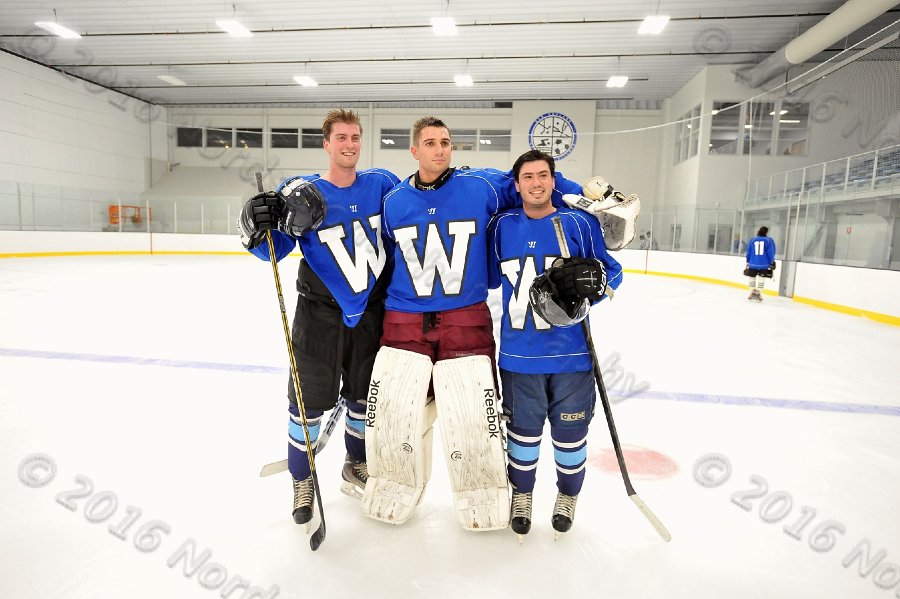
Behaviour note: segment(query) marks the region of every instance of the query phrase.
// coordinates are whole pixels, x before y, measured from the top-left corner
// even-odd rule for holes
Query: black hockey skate
[[[341,487],[341,491],[347,495],[352,497],[361,499],[365,491],[365,488],[368,477],[367,463],[364,461],[356,461],[347,453],[342,471],[342,477],[344,481]]]
[[[293,478],[293,487],[294,499],[292,516],[295,522],[301,525],[308,525],[312,518],[313,510],[314,488],[312,478],[310,477],[299,481]]]
[[[574,514],[577,500],[577,496],[571,496],[558,492],[552,518],[552,525],[556,533],[555,538],[558,538],[561,533],[565,533],[571,529],[574,519]]]
[[[520,544],[524,541],[524,535],[530,531],[532,510],[532,492],[525,493],[513,491],[511,505],[511,520],[510,525],[514,532],[518,535]]]

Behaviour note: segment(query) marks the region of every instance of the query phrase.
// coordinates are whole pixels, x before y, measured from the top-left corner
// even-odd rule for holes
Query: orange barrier
[[[118,226],[121,220],[128,221],[135,225],[143,224],[145,215],[148,222],[152,220],[152,209],[144,207],[131,205],[109,205],[108,210],[108,216],[109,224]]]

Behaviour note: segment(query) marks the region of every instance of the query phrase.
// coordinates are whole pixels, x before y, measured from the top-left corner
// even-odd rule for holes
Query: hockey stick
[[[273,239],[270,230],[266,230],[266,236],[280,310],[284,333],[290,360],[291,373],[294,386],[306,444],[307,448],[312,447],[305,411],[294,352],[290,334],[290,330],[286,313]],[[326,532],[324,513],[319,483],[315,465],[314,451],[307,451],[315,494],[320,516],[320,522],[319,526],[310,537],[310,547],[313,551],[317,550],[324,540]],[[259,192],[264,193],[261,173],[257,171],[256,176]]]
[[[620,470],[623,478],[627,493],[630,498],[662,538],[667,542],[671,540],[671,535],[659,519],[639,497],[631,483],[618,437],[608,397],[596,355],[587,319],[583,319],[581,323],[583,332],[591,359],[593,372],[600,396]],[[562,257],[569,258],[570,256],[560,217],[554,216],[552,220]]]
[[[342,414],[346,404],[344,398],[339,398],[338,403],[332,411],[326,424],[316,443],[315,454],[318,455],[324,448]],[[282,459],[263,466],[259,474],[260,477],[267,477],[288,470],[288,459]]]

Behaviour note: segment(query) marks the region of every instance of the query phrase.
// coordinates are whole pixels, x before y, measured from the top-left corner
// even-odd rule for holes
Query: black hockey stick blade
[[[317,474],[313,470],[312,475],[318,508],[320,516],[318,528],[312,534],[309,541],[311,550],[316,551],[320,546],[324,540],[326,535],[326,530],[321,496]]]

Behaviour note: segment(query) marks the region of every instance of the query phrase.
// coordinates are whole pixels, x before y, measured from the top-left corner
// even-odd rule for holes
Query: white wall
[[[406,147],[387,149],[380,145],[380,129],[411,129],[413,122],[428,113],[443,119],[451,129],[488,129],[511,130],[511,151],[454,151],[452,163],[457,166],[491,167],[503,170],[510,168],[516,157],[528,149],[528,132],[535,119],[546,112],[560,112],[574,121],[579,136],[574,151],[558,163],[559,170],[573,180],[583,181],[596,174],[605,175],[619,190],[638,193],[649,201],[656,196],[661,129],[614,135],[597,134],[659,125],[661,112],[647,110],[597,110],[594,101],[567,102],[514,102],[512,108],[431,109],[411,108],[357,108],[363,124],[363,149],[358,168],[380,167],[388,169],[402,178],[415,172],[417,164]],[[206,108],[192,110],[172,109],[170,113],[172,128],[168,140],[172,169],[145,197],[200,195],[204,197],[242,197],[248,185],[254,185],[253,173],[262,169],[268,182],[277,182],[290,175],[322,172],[328,168],[327,155],[320,149],[272,149],[265,138],[263,148],[183,148],[176,145],[175,127],[242,126],[256,128],[319,128],[328,109],[250,108],[221,109]]]
[[[252,180],[252,173],[260,170],[271,172],[270,179],[277,182],[290,175],[320,173],[328,169],[328,155],[321,149],[286,149],[269,147],[270,139],[264,139],[264,148],[185,148],[177,146],[174,131],[176,126],[193,127],[225,126],[230,127],[320,129],[328,109],[289,108],[237,108],[222,109],[172,110],[170,119],[173,125],[168,146],[173,163],[181,163],[173,169],[171,178],[179,179],[178,171],[193,168],[209,169],[182,176],[189,186],[193,180],[217,173],[214,180],[210,180],[210,195],[223,195],[223,189],[238,188]],[[412,174],[418,166],[407,147],[381,149],[380,130],[386,128],[411,130],[414,121],[427,114],[433,114],[444,120],[451,129],[487,128],[512,130],[512,109],[381,109],[375,110],[357,109],[363,125],[363,146],[358,169],[377,167],[387,169],[402,177]],[[490,167],[508,169],[512,164],[511,151],[457,151],[453,153],[452,164],[457,166]],[[165,185],[163,193],[178,193],[178,183]]]
[[[0,181],[121,192],[135,190],[140,194],[148,182],[148,159],[166,161],[166,117],[164,109],[151,109],[147,104],[5,53],[0,54]]]
[[[617,189],[625,193],[636,193],[641,197],[642,207],[651,207],[660,202],[657,191],[657,182],[661,171],[659,158],[663,135],[662,128],[647,128],[660,124],[661,112],[657,110],[598,110],[596,118],[594,145],[593,174],[603,176]],[[631,131],[628,133],[609,134],[618,131]]]

